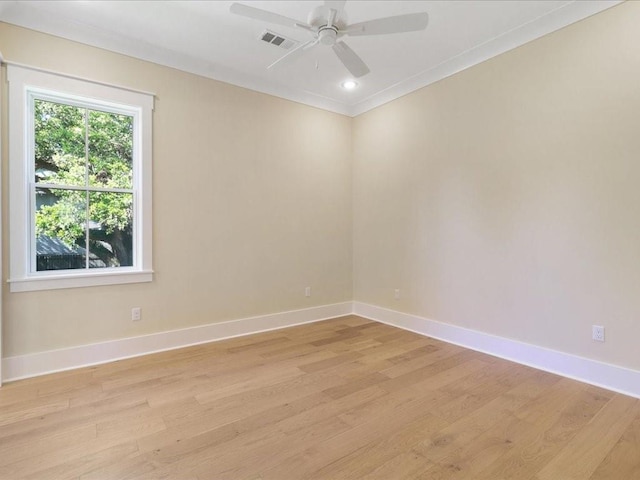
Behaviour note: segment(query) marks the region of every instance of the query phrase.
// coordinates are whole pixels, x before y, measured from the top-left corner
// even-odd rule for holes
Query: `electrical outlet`
[[[131,320],[133,321],[137,321],[141,320],[141,308],[139,307],[135,307],[131,309]]]
[[[592,337],[594,341],[604,342],[605,340],[605,330],[604,326],[592,325]]]
[[[395,289],[394,292],[394,299],[398,300],[399,298],[400,300],[400,289]]]
[[[310,297],[311,295],[311,287],[309,286],[305,288],[305,295],[306,297]]]

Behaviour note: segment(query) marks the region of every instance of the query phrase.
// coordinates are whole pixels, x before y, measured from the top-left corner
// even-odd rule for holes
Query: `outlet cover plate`
[[[604,342],[605,340],[605,330],[603,326],[596,325],[592,325],[592,339],[595,341]]]

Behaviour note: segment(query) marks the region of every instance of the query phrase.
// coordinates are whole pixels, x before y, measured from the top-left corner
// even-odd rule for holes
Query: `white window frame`
[[[10,292],[16,292],[146,282],[153,281],[152,260],[152,116],[154,97],[150,94],[23,66],[10,64],[7,68],[7,77],[9,85],[9,224],[10,228],[9,249],[9,276]],[[35,263],[31,258],[35,254],[34,209],[33,187],[34,181],[34,129],[32,113],[34,99],[56,100],[98,110],[124,113],[134,117],[133,186],[133,266],[70,270],[35,271]]]

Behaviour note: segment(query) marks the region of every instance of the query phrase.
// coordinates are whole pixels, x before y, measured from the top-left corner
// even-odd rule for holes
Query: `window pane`
[[[41,100],[35,100],[34,107],[35,153],[35,182],[74,186],[85,185],[86,162],[85,147],[85,109]]]
[[[89,110],[89,119],[88,149],[89,153],[89,184],[92,186],[112,188],[132,188],[133,182],[132,154],[133,150],[133,117],[129,116]]]
[[[86,267],[85,244],[86,193],[82,191],[57,189],[36,188],[36,211],[35,215],[36,235],[36,271],[55,270],[80,269]]]
[[[133,266],[133,242],[132,238],[133,232],[133,195],[128,193],[100,192],[90,192],[89,199],[90,222],[89,227],[89,263],[91,268]]]

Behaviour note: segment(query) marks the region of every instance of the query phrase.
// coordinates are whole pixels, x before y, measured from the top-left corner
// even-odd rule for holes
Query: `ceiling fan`
[[[362,77],[371,71],[365,63],[344,41],[340,40],[342,36],[353,36],[380,35],[424,30],[428,23],[428,14],[424,12],[407,14],[376,19],[349,25],[346,21],[344,10],[346,0],[334,1],[326,1],[311,11],[306,22],[299,21],[279,14],[238,3],[233,3],[230,8],[230,12],[242,16],[274,24],[297,28],[307,31],[312,36],[309,40],[301,44],[268,66],[269,69],[299,57],[312,48],[318,45],[330,46],[338,58],[355,78]]]

